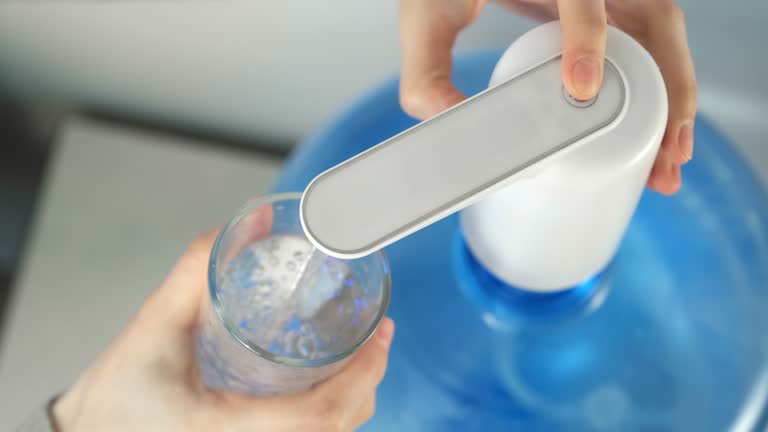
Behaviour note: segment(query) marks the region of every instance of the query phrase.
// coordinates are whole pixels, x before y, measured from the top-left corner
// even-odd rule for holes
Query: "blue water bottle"
[[[765,430],[768,392],[768,199],[736,150],[701,117],[696,121],[697,155],[684,171],[685,185],[670,199],[643,190],[666,123],[666,94],[656,65],[640,46],[616,29],[610,29],[604,84],[594,101],[574,101],[563,91],[559,75],[559,27],[553,22],[529,32],[504,52],[481,52],[456,59],[453,81],[464,93],[478,96],[418,126],[399,109],[396,80],[376,88],[303,143],[292,156],[274,187],[274,191],[306,191],[302,217],[305,230],[326,253],[352,257],[384,247],[391,265],[393,289],[389,313],[399,325],[386,377],[379,390],[376,415],[362,430],[375,431],[684,431]]]

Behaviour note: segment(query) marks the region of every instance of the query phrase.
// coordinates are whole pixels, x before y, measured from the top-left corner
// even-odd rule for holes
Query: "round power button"
[[[592,105],[596,100],[598,96],[597,95],[587,100],[579,100],[573,97],[567,90],[563,85],[562,88],[562,93],[566,101],[571,105],[578,108],[586,108]]]

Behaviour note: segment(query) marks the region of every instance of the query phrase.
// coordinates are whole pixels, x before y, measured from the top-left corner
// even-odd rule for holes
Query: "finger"
[[[132,321],[136,325],[141,324],[140,329],[156,329],[169,337],[175,337],[180,333],[187,333],[196,326],[203,297],[207,294],[209,260],[215,242],[221,229],[216,229],[199,236],[191,243],[162,283],[148,298]],[[273,209],[270,205],[260,207],[246,216],[239,222],[238,227],[232,234],[232,243],[227,249],[239,251],[246,245],[257,239],[268,235],[271,230],[273,219]],[[166,343],[164,338],[153,338],[159,343]]]
[[[596,96],[602,82],[603,72],[603,62],[605,50],[607,33],[607,24],[604,0],[558,0],[558,6],[562,30],[562,71],[564,86],[575,99],[586,100]]]
[[[671,195],[677,192],[681,185],[681,173],[680,166],[677,162],[673,160],[665,149],[661,149],[658,154],[647,183],[650,188],[659,192],[665,195]]]
[[[459,31],[471,23],[483,7],[485,1],[445,0],[400,0],[400,25],[402,56],[400,87],[400,103],[407,114],[419,119],[426,119],[462,101],[466,97],[451,83],[452,56],[451,51]]]
[[[358,401],[372,389],[376,387],[382,380],[386,369],[389,349],[394,333],[394,322],[389,318],[385,318],[380,325],[374,336],[341,372],[315,389],[317,393],[325,395],[344,395],[345,399]]]
[[[219,230],[217,229],[206,233],[198,237],[191,243],[162,283],[160,287],[153,292],[144,304],[137,315],[137,320],[149,325],[173,331],[185,331],[193,327],[196,323],[202,297],[206,291],[208,278],[207,273],[210,253]]]
[[[361,404],[376,388],[383,378],[386,370],[389,350],[394,333],[394,322],[390,319],[385,317],[374,336],[340,373],[320,385],[308,393],[307,397],[313,401],[313,405],[321,408],[321,412],[344,425],[353,425],[359,416],[358,412]]]
[[[651,18],[653,31],[649,32],[644,44],[656,61],[661,71],[667,89],[669,105],[667,127],[661,146],[667,150],[671,158],[679,164],[687,163],[693,156],[694,139],[693,128],[697,107],[697,86],[693,62],[687,40],[684,17],[681,9],[673,4],[663,13],[655,11]]]
[[[367,399],[366,398],[358,410],[353,420],[352,425],[355,430],[372,418],[375,413],[376,399],[376,393],[374,390]]]
[[[154,317],[153,321],[185,332],[196,325],[202,299],[207,293],[209,264],[213,246],[221,230],[217,229],[199,236],[190,245],[161,285],[150,297],[142,308],[148,310]],[[266,205],[256,209],[239,221],[236,228],[230,232],[230,244],[226,246],[227,254],[224,259],[230,259],[250,243],[266,236],[270,233],[273,221],[273,210],[271,205]]]

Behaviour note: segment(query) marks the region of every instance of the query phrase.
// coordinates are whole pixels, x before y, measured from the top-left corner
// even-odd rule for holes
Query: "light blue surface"
[[[612,430],[631,431],[722,431],[739,424],[746,430],[764,429],[768,374],[768,199],[740,156],[703,117],[696,120],[696,158],[683,169],[684,187],[673,199],[648,191],[644,196],[614,262],[605,272],[569,293],[550,296],[529,296],[504,286],[482,270],[464,248],[455,214],[385,249],[392,266],[393,290],[390,311],[398,326],[387,375],[379,391],[376,417],[362,429],[366,431]],[[274,187],[274,191],[300,191],[322,171],[415,124],[398,106],[396,80],[374,89],[304,142],[290,159]],[[453,81],[468,95],[484,89],[500,52],[481,52],[457,59]]]

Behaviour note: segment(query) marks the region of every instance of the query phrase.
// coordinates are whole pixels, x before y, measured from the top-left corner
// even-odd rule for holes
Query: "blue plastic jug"
[[[386,248],[391,265],[393,290],[389,314],[398,325],[387,374],[378,392],[376,414],[363,431],[557,431],[690,431],[763,430],[768,424],[768,200],[761,186],[736,150],[701,116],[696,121],[696,156],[683,170],[684,186],[674,198],[646,191],[615,260],[604,272],[570,290],[553,294],[533,294],[505,285],[483,269],[464,245],[455,214]],[[417,123],[402,112],[398,102],[398,82],[392,79],[371,91],[301,144],[288,161],[273,190],[277,192],[302,191],[317,174]],[[456,58],[453,81],[467,95],[484,90],[501,52],[490,50]]]

